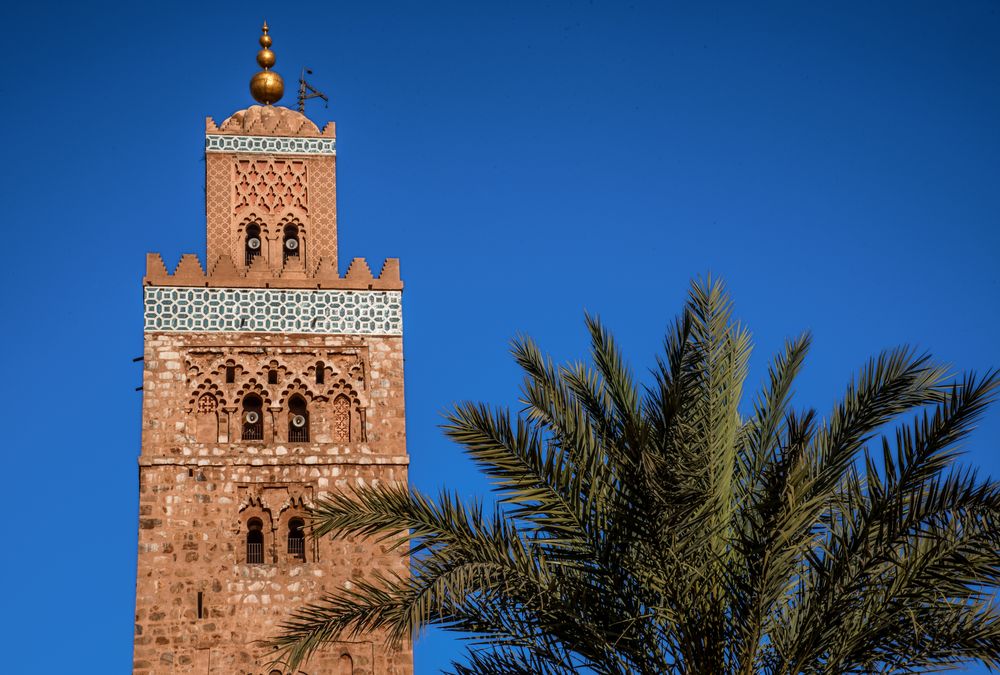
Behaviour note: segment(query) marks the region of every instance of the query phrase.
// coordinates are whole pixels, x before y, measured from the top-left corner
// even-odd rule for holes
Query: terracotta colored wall
[[[232,153],[206,153],[206,170],[207,260],[213,262],[221,255],[230,255],[238,267],[244,266],[244,241],[246,225],[255,221],[263,227],[262,261],[274,274],[283,268],[281,243],[284,226],[292,223],[299,227],[303,244],[300,256],[291,261],[300,265],[303,272],[313,272],[322,259],[328,259],[336,267],[337,256],[336,201],[336,158],[332,156],[275,157]]]
[[[206,119],[206,265],[188,253],[171,274],[157,254],[147,256],[142,436],[134,668],[136,674],[171,673],[273,675],[257,641],[272,636],[290,611],[376,571],[406,574],[409,562],[380,543],[342,539],[307,540],[304,560],[289,551],[289,525],[314,499],[358,485],[407,481],[399,264],[388,258],[376,279],[364,260],[355,259],[341,277],[337,261],[335,126],[328,123],[322,130],[300,113],[278,106],[250,106],[218,124]],[[405,675],[413,672],[411,647],[388,652],[379,633],[329,647],[300,670],[304,674]],[[307,403],[308,439],[294,437],[289,408],[296,396]],[[244,427],[244,401],[259,396],[262,434],[250,439]],[[261,227],[262,254],[246,266],[245,237],[248,222]],[[264,536],[261,562],[248,559],[247,529],[258,520]],[[283,259],[283,233],[289,223],[298,228],[299,255]],[[267,289],[314,289],[312,295]],[[234,305],[236,294],[255,299]],[[225,317],[238,311],[239,322]]]
[[[315,544],[308,540],[305,563],[287,553],[288,522],[311,500],[328,493],[378,481],[405,482],[407,467],[404,414],[402,340],[398,337],[309,336],[226,333],[146,333],[142,449],[140,460],[140,515],[134,672],[138,673],[267,674],[267,657],[253,641],[272,635],[289,610],[377,570],[406,573],[406,561],[375,542],[326,539]],[[301,669],[304,674],[339,673],[348,656],[355,675],[412,673],[411,649],[387,653],[379,634],[369,640],[335,645]],[[241,442],[240,405],[247,392],[255,392],[264,400],[264,441]],[[309,402],[310,442],[288,443],[287,402],[296,392]],[[247,519],[257,517],[264,523],[265,564],[247,564],[246,541]],[[333,401],[344,391],[352,402],[351,441],[337,441]],[[206,394],[213,397],[219,422],[211,422],[212,412],[197,403]],[[316,363],[324,362],[324,384],[316,384]],[[226,365],[234,366],[234,382],[226,383]],[[268,384],[268,371],[277,373],[277,384]],[[198,617],[198,592],[202,592],[202,617]]]

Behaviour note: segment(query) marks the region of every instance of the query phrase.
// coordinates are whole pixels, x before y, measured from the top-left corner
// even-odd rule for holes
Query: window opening
[[[278,372],[275,370],[268,370],[268,384],[277,384],[278,380]]]
[[[292,518],[289,522],[288,541],[288,553],[294,558],[305,561],[305,549],[304,520],[301,518]]]
[[[262,402],[261,398],[254,394],[249,394],[243,398],[243,411],[242,440],[247,441],[255,441],[263,440],[263,425]]]
[[[250,266],[254,258],[261,255],[262,242],[260,235],[260,226],[257,224],[251,224],[246,228],[245,253],[245,262],[246,266]]]
[[[295,395],[289,400],[288,407],[289,420],[288,437],[289,442],[307,442],[309,439],[309,421],[308,412],[305,400],[299,395]]]
[[[321,361],[317,363],[316,372],[316,384],[323,384],[325,380],[325,363]]]
[[[197,594],[197,616],[199,619],[203,618],[203,592],[199,591]]]
[[[225,379],[226,383],[234,383],[235,379],[235,366],[226,366],[225,371]]]
[[[289,225],[284,228],[283,253],[283,261],[286,261],[290,258],[296,258],[299,256],[300,244],[298,229],[295,225]]]
[[[263,543],[263,522],[258,518],[252,518],[248,521],[247,544],[247,564],[263,564],[264,560]]]

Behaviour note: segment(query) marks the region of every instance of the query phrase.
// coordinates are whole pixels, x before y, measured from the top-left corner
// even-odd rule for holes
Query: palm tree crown
[[[430,623],[471,635],[474,640],[456,673],[820,673],[923,672],[979,659],[992,668],[1000,665],[1000,613],[994,599],[1000,568],[1000,486],[954,464],[958,446],[999,386],[996,372],[951,379],[944,368],[907,348],[887,351],[867,363],[826,418],[791,408],[793,384],[810,344],[807,334],[788,342],[770,367],[763,390],[740,408],[751,345],[747,331],[731,320],[730,303],[720,282],[695,282],[683,312],[670,330],[647,387],[637,382],[608,331],[588,316],[593,363],[556,366],[527,338],[515,341],[512,353],[526,374],[520,413],[463,403],[448,416],[445,430],[495,483],[499,499],[491,510],[444,491],[434,500],[404,486],[380,485],[322,499],[312,511],[315,536],[370,536],[410,545],[411,574],[404,578],[369,577],[296,612],[271,644],[293,668],[323,643],[381,628],[397,642]]]

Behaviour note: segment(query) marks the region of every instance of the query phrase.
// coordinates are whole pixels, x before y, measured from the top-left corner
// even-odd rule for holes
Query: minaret
[[[387,259],[376,278],[363,259],[354,258],[343,277],[338,274],[335,128],[332,122],[321,129],[301,113],[275,105],[284,93],[265,23],[250,91],[259,104],[233,114],[219,125],[207,118],[205,142],[207,246],[205,265],[193,254],[185,254],[171,274],[158,254],[148,254],[144,281],[144,361],[134,673],[289,675],[267,667],[272,657],[255,642],[272,636],[291,610],[374,572],[406,574],[407,561],[374,541],[310,539],[304,509],[319,496],[374,482],[407,482],[403,381],[401,291],[398,259]],[[411,648],[387,652],[380,633],[336,644],[314,657],[300,672],[310,674],[412,674]]]

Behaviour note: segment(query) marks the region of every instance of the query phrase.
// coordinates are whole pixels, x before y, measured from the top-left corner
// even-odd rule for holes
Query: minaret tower
[[[406,483],[408,459],[405,440],[400,276],[398,260],[388,258],[376,278],[363,259],[354,258],[343,277],[338,275],[335,129],[332,122],[321,129],[301,113],[274,105],[284,93],[265,23],[250,92],[260,104],[235,113],[218,125],[208,118],[205,137],[207,252],[204,267],[195,255],[186,254],[171,274],[158,254],[149,254],[143,288],[145,309],[142,432],[134,668],[136,674],[290,675],[267,666],[273,657],[255,642],[273,636],[291,610],[374,572],[406,574],[407,561],[378,543],[361,540],[313,540],[307,536],[306,507],[319,496],[376,481]],[[300,672],[310,675],[412,674],[412,650],[387,651],[380,633],[336,644],[314,657]]]

